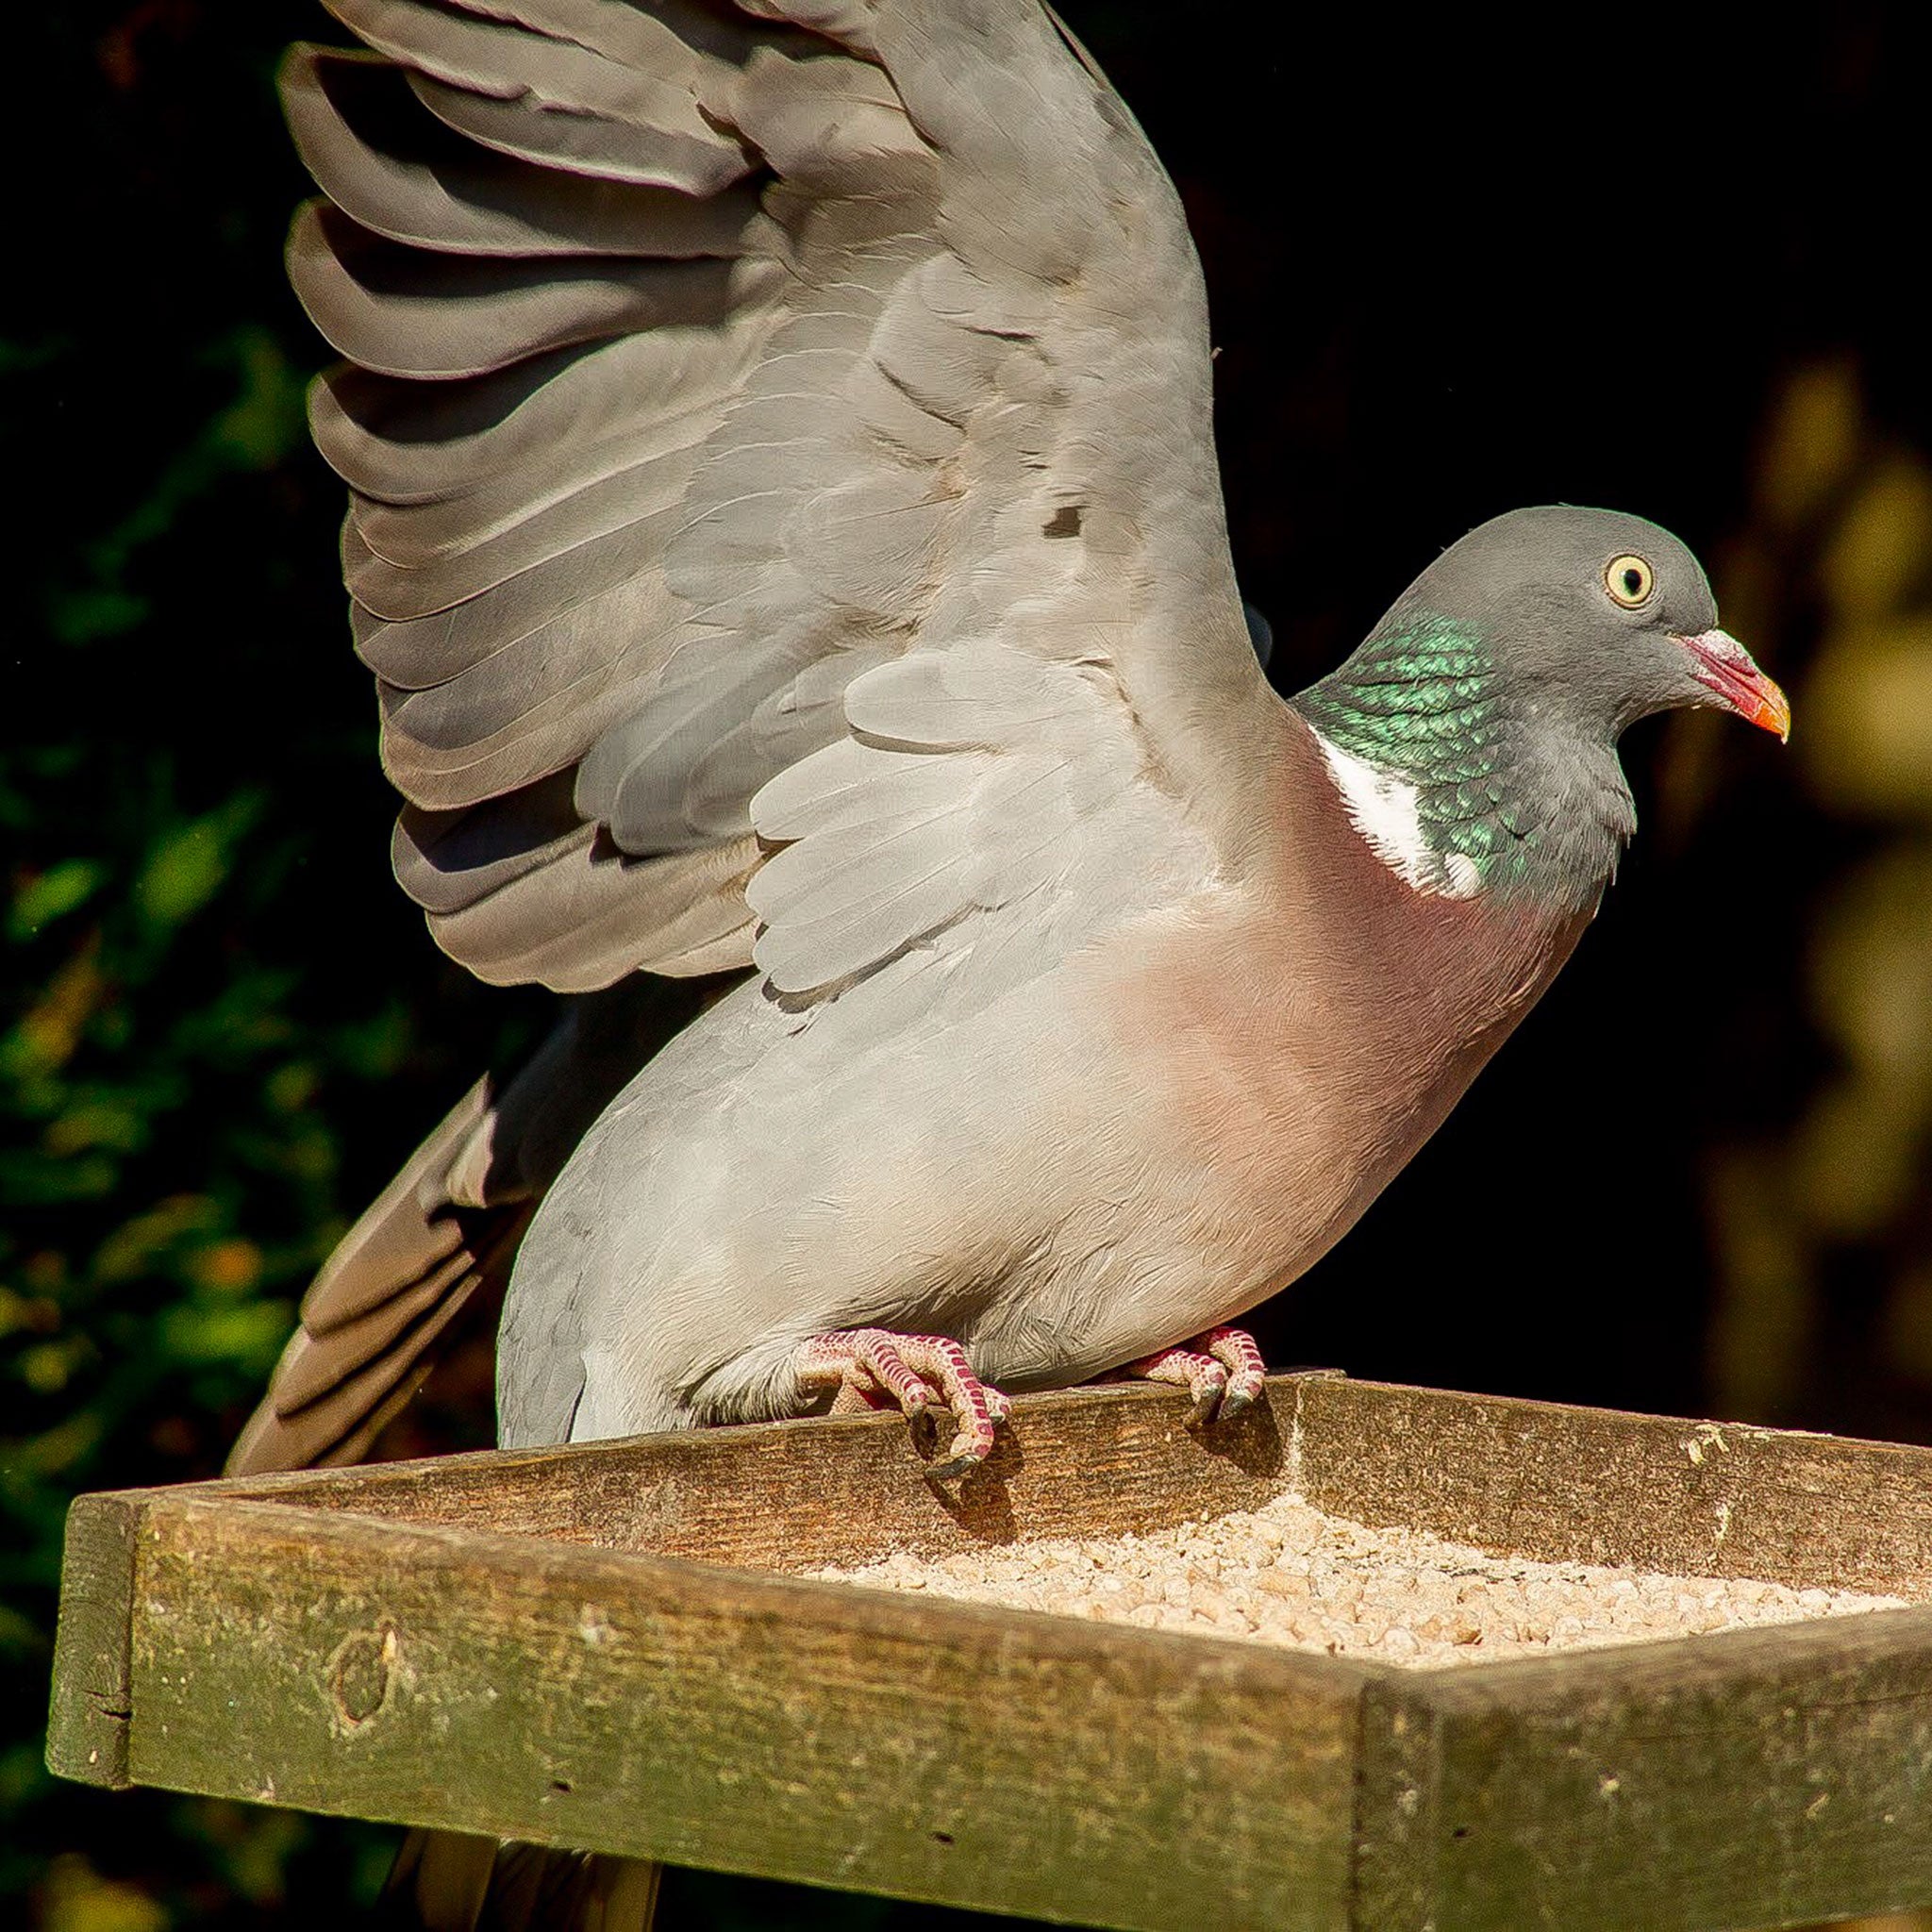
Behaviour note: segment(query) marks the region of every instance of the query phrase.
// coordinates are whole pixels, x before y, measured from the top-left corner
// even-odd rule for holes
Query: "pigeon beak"
[[[1782,689],[1759,669],[1745,649],[1722,629],[1713,628],[1700,634],[1675,637],[1693,659],[1692,676],[1714,694],[1720,704],[1759,728],[1776,732],[1782,741],[1788,741],[1790,728],[1790,704]]]

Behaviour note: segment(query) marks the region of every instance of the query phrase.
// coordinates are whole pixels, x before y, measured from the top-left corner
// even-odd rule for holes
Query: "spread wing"
[[[297,292],[345,361],[316,387],[314,434],[353,493],[342,546],[358,650],[380,682],[385,767],[404,796],[395,866],[445,949],[486,979],[593,989],[635,968],[689,974],[752,960],[785,992],[822,991],[1063,872],[1068,845],[1115,824],[1129,789],[1219,844],[1246,818],[1227,739],[1261,687],[1231,573],[1211,442],[1205,297],[1176,195],[1129,114],[1035,0],[327,0],[373,52],[295,49],[283,80],[296,142],[325,195],[299,216],[290,248]]]

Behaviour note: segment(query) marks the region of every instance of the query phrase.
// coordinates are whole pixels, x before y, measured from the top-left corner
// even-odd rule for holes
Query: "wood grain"
[[[1803,1586],[1915,1592],[1932,1588],[1932,1452],[1919,1447],[1366,1383],[1333,1377],[1298,1379],[1287,1429],[1291,1441],[1288,1480],[1318,1507],[1377,1525],[1405,1524],[1489,1549],[1554,1561],[1583,1561],[1705,1575],[1760,1577]]]
[[[1932,1611],[1909,1610],[1434,1674],[1424,1690],[1436,1728],[1434,1821],[1418,1849],[1437,1924],[1446,1926],[1559,1926],[1584,1932],[1681,1932],[1800,1924],[1908,1909],[1932,1900]]]
[[[637,1550],[780,1570],[859,1561],[896,1547],[931,1555],[1028,1536],[1119,1534],[1258,1506],[1280,1491],[1286,1464],[1282,1415],[1292,1415],[1296,1377],[1276,1378],[1269,1398],[1233,1424],[1199,1433],[1186,1427],[1187,1400],[1173,1390],[1124,1385],[1024,1398],[986,1464],[954,1485],[927,1482],[904,1420],[895,1416],[839,1418],[666,1434],[626,1441],[449,1457],[416,1462],[241,1479],[204,1486],[205,1494],[345,1510],[393,1520],[460,1524],[618,1550]]]
[[[105,1494],[80,1497],[70,1509],[66,1529],[46,1762],[56,1774],[117,1790],[128,1786],[127,1747],[131,1708],[130,1664],[131,1581],[140,1503],[120,1495]]]
[[[141,1531],[130,1768],[136,1780],[310,1808],[565,1844],[1110,1926],[1157,1928],[1186,1923],[1206,1898],[1228,1926],[1315,1927],[1345,1923],[1357,1674],[1325,1659],[1022,1615],[469,1531],[183,1495],[151,1504]]]

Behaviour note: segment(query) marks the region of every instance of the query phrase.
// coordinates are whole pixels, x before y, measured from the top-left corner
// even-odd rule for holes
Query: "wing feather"
[[[660,414],[679,414],[708,404],[716,413],[737,391],[758,348],[758,330],[741,319],[718,331],[669,328],[538,357],[472,382],[400,385],[344,364],[324,375],[311,395],[311,424],[323,456],[352,488],[372,500],[394,504],[438,500],[576,451],[592,475],[611,445],[635,433],[650,434]]]
[[[466,604],[525,572],[567,556],[584,544],[622,529],[630,530],[634,544],[659,542],[681,523],[684,512],[679,488],[697,454],[687,450],[652,459],[637,472],[624,471],[600,477],[570,498],[546,507],[494,538],[486,538],[430,564],[413,567],[377,555],[355,520],[358,554],[353,572],[345,572],[353,597],[375,614],[390,618],[417,617]]]
[[[614,262],[602,257],[548,258],[425,256],[361,226],[326,201],[318,201],[299,214],[291,238],[288,264],[291,281],[318,329],[339,352],[368,370],[399,377],[451,378],[489,373],[544,351],[666,325],[721,325],[743,292],[745,264],[711,258]],[[769,280],[769,263],[755,266]]]
[[[362,54],[299,44],[287,55],[280,80],[291,128],[303,162],[329,200],[362,226],[395,242],[443,253],[516,256],[631,255],[641,232],[652,234],[655,252],[668,258],[745,253],[761,225],[757,190],[744,186],[702,198],[673,189],[563,173],[480,148],[425,114],[403,75],[389,61]]]
[[[1091,893],[1104,843],[1095,831],[1120,803],[1152,791],[1137,780],[1130,726],[1106,679],[1083,666],[1047,662],[995,643],[907,656],[853,680],[844,704],[853,733],[791,767],[761,789],[751,808],[759,837],[781,847],[753,877],[746,896],[763,924],[754,958],[780,993],[817,996],[903,957],[914,946],[971,946],[974,916],[996,913],[1059,881]],[[1144,841],[1126,872],[1143,885],[1158,871]]]
[[[666,594],[661,584],[635,576],[629,525],[590,541],[548,563],[513,575],[482,597],[414,619],[387,623],[356,607],[352,616],[357,654],[387,683],[412,690],[427,689],[463,674],[547,626],[573,623],[584,605],[621,590],[637,605],[639,622],[657,621],[655,599]],[[622,623],[622,615],[583,619],[585,623]]]
[[[522,19],[411,0],[329,0],[330,10],[366,43],[402,65],[417,96],[441,121],[482,144],[523,159],[702,194],[723,188],[750,171],[750,157],[705,115],[702,100],[725,85],[731,67],[674,31],[651,32],[657,24],[636,10],[593,1],[556,10],[572,24],[570,38],[555,37],[522,9]]]
[[[1127,112],[1031,0],[328,0],[370,52],[295,51],[283,74],[291,127],[325,199],[297,217],[289,258],[298,293],[347,361],[316,388],[316,441],[353,492],[341,547],[358,651],[380,680],[386,767],[406,798],[395,867],[444,947],[485,978],[590,989],[634,970],[711,971],[757,958],[778,990],[798,999],[980,946],[987,985],[1022,970],[1021,909],[1050,951],[1231,844],[1253,813],[1229,734],[1261,688],[1230,571],[1210,440],[1205,301],[1176,198]],[[1104,841],[1131,835],[1152,858],[1124,884]]]
[[[530,703],[499,729],[454,750],[443,750],[412,735],[406,706],[420,694],[408,693],[386,720],[382,746],[385,773],[411,803],[448,808],[478,793],[489,796],[517,789],[573,765],[604,728],[636,709],[639,685],[647,675],[628,655]],[[636,657],[648,658],[657,647],[648,638],[633,648]],[[391,694],[378,685],[378,696],[387,706]]]

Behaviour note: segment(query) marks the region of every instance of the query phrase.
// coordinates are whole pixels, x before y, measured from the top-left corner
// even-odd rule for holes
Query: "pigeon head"
[[[1790,713],[1783,692],[1718,625],[1716,604],[1705,573],[1689,548],[1662,527],[1628,514],[1563,506],[1518,509],[1487,522],[1452,546],[1411,585],[1374,635],[1411,630],[1419,617],[1445,620],[1480,638],[1495,677],[1513,687],[1522,716],[1611,743],[1629,724],[1658,711],[1682,707],[1720,707],[1788,738]]]
[[[1417,891],[1449,897],[1530,897],[1570,909],[1594,902],[1635,825],[1635,809],[1615,752],[1618,736],[1636,720],[1669,708],[1718,706],[1786,738],[1790,717],[1784,694],[1721,627],[1708,582],[1690,549],[1659,526],[1632,516],[1568,506],[1521,509],[1488,522],[1449,548],[1412,583],[1345,665],[1293,700],[1315,732],[1354,823],[1380,858]]]

